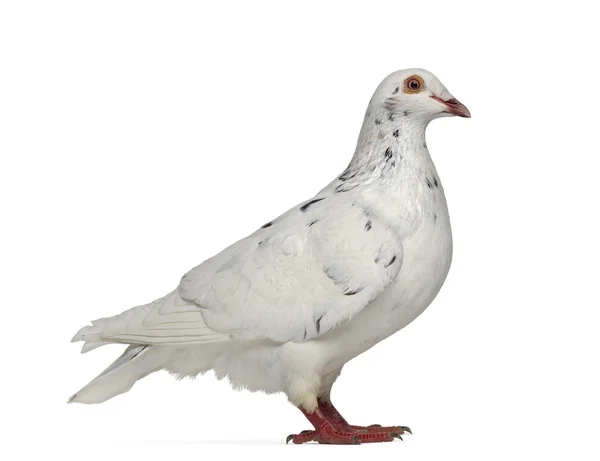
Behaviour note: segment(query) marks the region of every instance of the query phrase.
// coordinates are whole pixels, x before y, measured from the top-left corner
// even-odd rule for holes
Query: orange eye
[[[424,82],[421,77],[417,75],[413,75],[405,80],[404,85],[404,93],[414,94],[418,93],[424,89]]]

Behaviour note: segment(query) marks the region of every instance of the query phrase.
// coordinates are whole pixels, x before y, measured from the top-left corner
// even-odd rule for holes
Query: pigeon
[[[407,426],[350,425],[331,403],[331,388],[346,363],[409,324],[426,309],[440,290],[449,271],[452,255],[452,236],[444,189],[426,146],[426,128],[433,119],[449,116],[470,117],[469,110],[459,102],[433,74],[423,69],[406,69],[389,74],[379,85],[369,103],[354,154],[347,168],[320,192],[184,274],[175,290],[151,303],[138,306],[112,317],[97,319],[79,330],[71,341],[84,341],[82,353],[113,342],[128,345],[124,353],[109,367],[69,399],[69,403],[99,403],[130,390],[136,381],[161,369],[179,377],[194,377],[212,369],[219,380],[227,377],[233,387],[268,393],[284,393],[315,428],[286,438],[294,443],[354,444],[392,441],[411,431]]]

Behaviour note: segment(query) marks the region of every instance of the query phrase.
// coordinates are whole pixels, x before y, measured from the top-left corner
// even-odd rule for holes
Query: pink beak
[[[447,112],[461,117],[470,118],[471,115],[467,107],[457,100],[458,99],[453,98],[445,101],[440,98],[436,96],[432,95],[431,97],[439,102],[445,106]]]

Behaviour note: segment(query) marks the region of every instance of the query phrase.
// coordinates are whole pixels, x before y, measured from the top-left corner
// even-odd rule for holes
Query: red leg
[[[410,429],[402,426],[386,427],[376,426],[362,427],[349,425],[330,402],[318,401],[318,407],[313,413],[309,413],[303,410],[303,413],[315,428],[315,430],[309,431],[304,431],[299,434],[288,436],[286,442],[292,441],[297,444],[313,441],[326,444],[353,444],[383,442],[389,442],[394,440],[394,438],[400,438],[405,431],[410,433]]]
[[[335,427],[346,429],[350,427],[350,425],[330,402],[318,399],[318,407],[322,412],[325,418],[331,422]]]

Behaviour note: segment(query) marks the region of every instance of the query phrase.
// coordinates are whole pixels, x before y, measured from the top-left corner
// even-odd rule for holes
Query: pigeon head
[[[397,113],[407,117],[419,118],[428,122],[436,118],[454,115],[467,118],[471,116],[469,110],[451,94],[435,75],[425,69],[405,69],[391,74],[382,81],[375,93],[372,102],[380,104],[387,111],[391,113]]]

